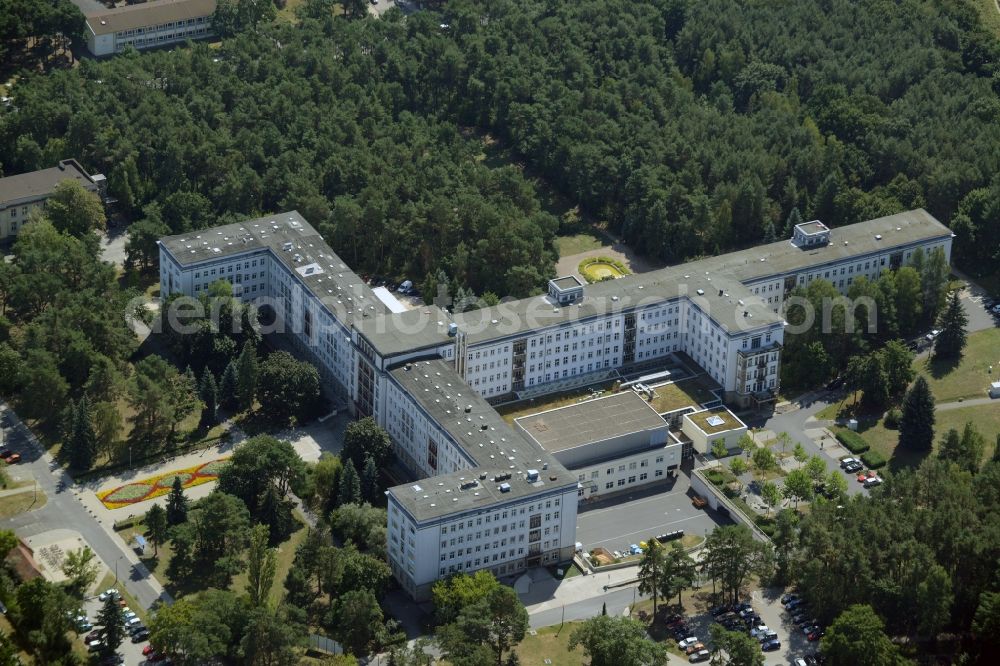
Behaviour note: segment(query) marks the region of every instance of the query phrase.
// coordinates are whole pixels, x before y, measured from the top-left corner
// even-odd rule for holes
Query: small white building
[[[740,437],[746,432],[747,426],[729,410],[723,407],[718,407],[685,414],[682,419],[682,430],[691,440],[695,450],[703,454],[710,452],[715,441],[723,441],[728,451],[737,448]]]
[[[78,3],[86,18],[85,32],[88,49],[94,56],[106,56],[121,52],[128,46],[141,49],[212,36],[212,17],[216,8],[216,0],[153,0],[148,2],[109,9],[102,8],[95,11],[89,3]]]

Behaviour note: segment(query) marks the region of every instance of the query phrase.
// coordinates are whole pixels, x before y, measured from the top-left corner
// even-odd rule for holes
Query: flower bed
[[[169,472],[98,493],[98,498],[109,509],[118,509],[132,504],[161,496],[170,492],[175,477],[180,477],[183,488],[188,488],[217,480],[218,475],[228,462],[224,458],[188,468]]]

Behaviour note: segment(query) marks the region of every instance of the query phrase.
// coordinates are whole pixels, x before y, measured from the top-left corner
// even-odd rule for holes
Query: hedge
[[[860,456],[862,461],[869,469],[879,469],[887,464],[887,460],[883,455],[876,451],[867,451]]]
[[[852,431],[848,430],[836,432],[836,438],[848,449],[853,453],[860,454],[868,451],[870,447],[863,437]]]

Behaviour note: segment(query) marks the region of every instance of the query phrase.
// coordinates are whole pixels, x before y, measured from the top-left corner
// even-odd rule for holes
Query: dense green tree
[[[98,616],[98,623],[102,628],[102,651],[105,656],[115,654],[125,638],[124,618],[117,599],[109,596],[104,602]]]
[[[939,445],[938,457],[955,463],[960,467],[974,473],[979,471],[986,444],[986,440],[978,431],[972,422],[966,422],[961,436],[956,429],[950,429]]]
[[[741,598],[742,588],[751,575],[766,576],[770,571],[772,563],[772,554],[769,546],[755,540],[749,529],[741,525],[718,527],[709,534],[705,543],[705,555],[702,561],[703,571],[711,578],[720,583],[724,598],[734,602]]]
[[[926,381],[921,374],[916,380],[907,393],[903,403],[902,415],[899,428],[900,435],[899,440],[901,446],[917,451],[928,451],[932,448],[934,432],[935,414],[934,400]]]
[[[368,504],[356,504],[348,503],[340,506],[331,512],[329,522],[332,533],[343,543],[351,542],[361,550],[372,553],[378,553],[383,552],[386,540],[386,509],[376,508]]]
[[[274,580],[276,564],[276,558],[274,550],[270,548],[268,542],[270,534],[267,526],[259,524],[251,528],[247,556],[247,568],[248,576],[247,589],[251,606],[257,608],[266,605]]]
[[[367,657],[376,646],[385,620],[376,596],[370,590],[363,588],[349,591],[338,598],[335,604],[335,610],[330,613],[335,622],[334,635],[352,654]]]
[[[462,609],[455,621],[438,629],[437,637],[444,653],[451,662],[457,664],[480,664],[492,662],[498,666],[504,666],[504,653],[508,653],[524,638],[528,625],[528,613],[513,588],[501,585],[489,591],[485,597]],[[488,661],[483,661],[484,655]]]
[[[154,557],[158,556],[158,547],[169,539],[169,523],[167,517],[167,513],[160,504],[155,504],[146,512],[145,523],[147,530],[147,535],[154,546]]]
[[[371,457],[366,458],[364,467],[361,474],[361,486],[362,498],[367,502],[373,504],[378,503],[383,500],[382,493],[382,488],[379,477],[379,473],[374,461]]]
[[[830,626],[821,640],[823,652],[833,666],[856,664],[860,666],[891,666],[907,663],[900,657],[898,649],[884,633],[884,623],[869,605],[852,605],[841,613]],[[859,650],[858,646],[864,646],[864,650]]]
[[[90,586],[96,581],[100,566],[95,554],[88,545],[84,547],[67,552],[62,565],[62,571],[68,581],[68,588],[78,597],[82,597]]]
[[[93,426],[89,402],[85,394],[77,404],[71,439],[67,442],[70,463],[73,468],[83,471],[89,470],[93,466],[97,447],[97,437]]]
[[[188,515],[188,500],[183,492],[183,488],[180,476],[174,476],[171,490],[168,496],[166,507],[166,518],[168,525],[174,526],[186,522]]]
[[[438,580],[432,587],[432,597],[436,618],[440,624],[448,624],[454,621],[464,608],[468,607],[485,598],[493,591],[499,588],[500,584],[491,572],[484,570],[479,570],[472,574],[466,574],[460,573],[445,579]]]
[[[106,218],[102,203],[97,195],[84,189],[81,183],[75,180],[68,179],[59,183],[46,201],[45,214],[57,230],[73,237],[80,238],[94,231],[103,231],[106,224]]]
[[[170,442],[178,424],[195,410],[198,405],[197,388],[191,377],[179,372],[162,357],[150,355],[135,365],[135,372],[129,385],[128,400],[135,413],[132,419],[134,425],[132,437],[138,441],[146,443]]]
[[[127,265],[137,265],[142,270],[147,270],[156,263],[159,253],[158,241],[163,237],[170,234],[170,229],[160,219],[151,219],[147,218],[134,223],[128,228],[128,238],[125,245],[126,261]]]
[[[245,344],[236,362],[235,371],[236,378],[235,393],[237,406],[241,410],[247,410],[252,407],[257,388],[259,376],[259,370],[257,357],[255,349],[250,344]]]
[[[239,498],[216,490],[193,505],[187,517],[193,539],[193,562],[200,578],[221,589],[227,588],[233,576],[242,571],[244,567],[243,552],[248,543],[250,531],[250,517],[247,508]]]
[[[170,654],[174,660],[187,664],[199,664],[222,660],[233,661],[242,658],[241,641],[249,631],[249,624],[252,616],[245,597],[230,591],[209,589],[177,599],[173,604],[159,606],[149,624],[151,645],[162,654]]]
[[[218,391],[214,376],[209,368],[206,368],[203,373],[202,378],[199,384],[199,396],[203,405],[202,408],[201,423],[208,426],[215,425],[217,418]]]
[[[660,588],[664,598],[668,599],[676,595],[678,605],[682,604],[681,594],[684,590],[689,588],[693,585],[696,578],[696,564],[689,554],[685,551],[678,541],[674,541],[665,551],[664,558],[664,568]]]
[[[337,502],[337,506],[341,506],[347,504],[360,504],[362,499],[360,479],[352,461],[348,459],[343,466],[343,470],[339,482]]]
[[[382,469],[387,463],[392,451],[392,445],[388,433],[378,425],[372,417],[367,417],[348,424],[344,437],[344,445],[340,455],[343,462],[350,461],[354,464],[355,471],[363,469],[366,463],[366,459],[370,458],[374,461],[377,468]]]
[[[968,324],[968,317],[965,312],[957,290],[952,292],[952,294],[945,309],[942,314],[938,323],[940,332],[934,342],[934,358],[951,359],[960,358],[966,343],[966,328]]]
[[[312,364],[297,360],[287,352],[279,351],[267,356],[259,366],[259,376],[256,386],[256,396],[262,414],[274,424],[286,424],[294,418],[299,424],[314,415],[319,405],[320,393],[320,383],[318,371]]]
[[[249,666],[294,666],[300,663],[300,649],[306,643],[307,629],[300,611],[286,605],[282,605],[277,608],[261,607],[256,608],[249,613],[246,630],[240,644],[240,652],[245,664]]]
[[[804,469],[799,468],[789,472],[785,477],[782,492],[783,496],[795,502],[796,509],[800,501],[808,501],[812,499],[814,493],[813,488],[813,480]]]
[[[568,648],[573,651],[578,646],[582,646],[585,654],[590,660],[591,666],[654,666],[668,663],[665,648],[661,645],[647,640],[645,626],[632,618],[599,616],[584,622],[572,631]]]
[[[764,666],[764,655],[760,649],[760,644],[747,634],[739,631],[729,631],[720,625],[713,623],[710,628],[712,644],[716,652],[723,651],[728,658],[726,663],[732,666]]]
[[[661,588],[665,574],[666,558],[662,544],[654,538],[650,538],[641,559],[638,574],[639,581],[638,590],[642,595],[652,595],[654,618],[657,614]]]
[[[220,406],[226,409],[231,410],[237,408],[236,385],[237,387],[235,363],[230,362],[225,368],[220,381],[218,393]]]

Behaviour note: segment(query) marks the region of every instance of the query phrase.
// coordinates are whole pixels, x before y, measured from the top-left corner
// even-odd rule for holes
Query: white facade
[[[677,474],[682,459],[682,444],[670,435],[668,443],[661,447],[622,456],[609,461],[594,463],[572,470],[576,474],[580,485],[577,493],[579,498],[583,499],[625,491],[641,486],[663,481]]]
[[[483,400],[502,401],[523,390],[553,391],[563,382],[601,371],[637,366],[684,351],[724,388],[726,401],[746,406],[761,394],[776,395],[784,329],[779,313],[788,290],[823,276],[845,292],[859,275],[874,279],[882,270],[906,264],[918,246],[928,251],[941,247],[950,258],[950,233],[921,210],[898,216],[907,227],[893,243],[889,217],[848,228],[854,240],[839,247],[836,232],[824,248],[810,241],[807,252],[788,241],[759,250],[766,256],[751,259],[748,250],[694,264],[582,287],[560,282],[573,297],[570,304],[528,298],[505,306],[508,310],[539,305],[549,318],[504,333],[501,307],[484,310],[487,328],[473,332],[468,318],[432,307],[392,315],[297,214],[276,216],[160,241],[161,294],[202,295],[215,280],[228,280],[242,299],[272,302],[282,331],[317,364],[327,389],[361,415],[372,415],[390,434],[400,461],[421,481],[389,490],[389,562],[398,580],[413,597],[426,598],[434,581],[452,572],[488,569],[501,576],[532,566],[568,560],[573,553],[577,498],[626,489],[669,475],[680,463],[682,445],[671,438],[662,448],[624,450],[613,460],[583,464],[571,471],[505,424]],[[437,363],[421,389],[408,383],[428,363]],[[510,484],[491,485],[487,477],[509,470]],[[691,277],[693,294],[676,288],[678,280]],[[618,285],[636,298],[618,300]],[[398,373],[412,363],[416,365],[414,376]],[[863,238],[874,227],[888,235]],[[478,480],[478,488],[464,489],[467,479]],[[735,429],[719,436],[739,438]],[[707,448],[714,437],[702,437]]]
[[[535,564],[550,565],[571,559],[574,548],[578,499],[575,489],[563,490],[465,512],[421,523],[413,519],[390,494],[388,506],[387,545],[390,565],[396,577],[411,596],[419,599],[428,597],[432,583],[451,574],[487,569],[499,577],[516,574]]]

